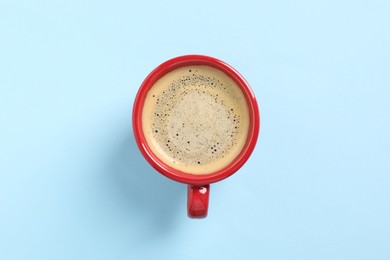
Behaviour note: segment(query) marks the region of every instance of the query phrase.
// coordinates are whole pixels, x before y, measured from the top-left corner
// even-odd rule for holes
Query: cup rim
[[[145,159],[159,172],[169,178],[179,182],[195,185],[204,185],[220,181],[230,176],[243,166],[252,153],[256,144],[258,138],[260,127],[260,113],[255,96],[249,84],[240,73],[228,64],[218,59],[209,56],[201,55],[185,55],[176,57],[164,62],[154,69],[145,79],[141,85],[135,98],[133,109],[132,120],[133,132],[138,146]],[[146,95],[156,81],[169,72],[177,68],[192,65],[206,65],[217,69],[223,72],[231,78],[240,88],[246,99],[250,116],[249,130],[247,139],[243,148],[238,156],[227,166],[217,171],[206,174],[191,174],[183,172],[167,165],[154,154],[148,144],[142,130],[142,112],[145,101]]]

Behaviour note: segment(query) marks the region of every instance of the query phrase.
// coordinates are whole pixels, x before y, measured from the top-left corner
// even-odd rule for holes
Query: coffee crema
[[[241,90],[231,78],[221,71],[209,66],[196,66],[179,67],[164,75],[151,87],[146,96],[142,112],[142,129],[148,145],[156,156],[168,166],[189,174],[206,174],[218,171],[229,165],[241,152],[247,139],[249,128],[249,112],[247,102]]]

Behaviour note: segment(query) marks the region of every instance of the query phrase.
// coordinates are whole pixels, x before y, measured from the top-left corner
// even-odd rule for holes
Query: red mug
[[[260,112],[254,94],[246,80],[233,67],[222,61],[208,56],[198,55],[186,55],[171,59],[161,64],[148,75],[141,85],[134,102],[132,121],[135,138],[138,146],[141,152],[148,162],[160,173],[171,179],[188,185],[187,211],[190,218],[203,218],[207,216],[208,211],[210,184],[216,182],[220,181],[232,175],[243,166],[250,156],[256,144],[260,128]],[[249,108],[249,130],[245,144],[238,156],[227,166],[220,170],[208,174],[196,175],[186,173],[167,165],[163,162],[154,154],[146,141],[142,127],[142,112],[147,93],[160,78],[169,72],[177,68],[192,65],[204,65],[209,66],[221,71],[231,78],[240,88],[246,98],[246,102]]]

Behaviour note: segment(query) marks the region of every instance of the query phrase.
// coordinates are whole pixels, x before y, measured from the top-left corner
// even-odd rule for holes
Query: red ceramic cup
[[[151,72],[146,78],[141,85],[134,102],[132,123],[135,137],[138,146],[143,155],[150,164],[158,171],[170,179],[187,184],[188,184],[188,197],[187,202],[188,216],[192,218],[202,218],[207,217],[209,196],[210,184],[224,179],[235,173],[249,158],[256,144],[260,127],[260,116],[259,109],[254,94],[249,85],[246,81],[234,68],[222,61],[211,57],[200,55],[186,55],[171,59],[163,63]],[[241,89],[246,99],[249,108],[250,118],[249,131],[246,142],[240,154],[226,167],[213,173],[201,175],[194,175],[183,172],[169,166],[162,162],[152,151],[148,145],[145,138],[142,127],[142,112],[146,95],[156,81],[169,72],[177,68],[191,65],[206,65],[217,69],[223,72],[231,78]]]

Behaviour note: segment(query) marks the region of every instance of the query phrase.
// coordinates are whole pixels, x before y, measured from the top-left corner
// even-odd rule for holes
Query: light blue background
[[[0,9],[0,259],[324,259],[390,259],[390,15],[390,1],[139,1],[1,1]],[[155,67],[169,58],[190,53],[211,55],[230,63],[246,77],[258,98],[262,123],[258,145],[248,163],[234,176],[212,186],[209,216],[206,220],[191,220],[186,217],[186,187],[157,174],[145,161],[136,148],[131,129],[131,110],[136,92],[144,77]]]

